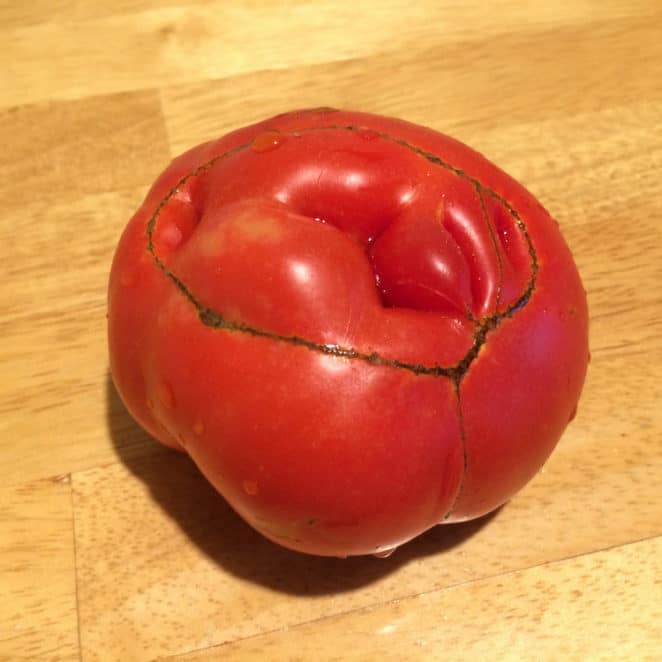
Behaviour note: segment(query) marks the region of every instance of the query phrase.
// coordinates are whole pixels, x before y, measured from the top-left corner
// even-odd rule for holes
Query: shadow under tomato
[[[225,570],[236,576],[284,593],[299,595],[317,595],[339,593],[367,585],[387,575],[403,565],[422,557],[452,552],[453,548],[474,535],[493,517],[494,513],[470,522],[435,527],[397,550],[392,556],[383,559],[367,556],[343,559],[311,556],[282,548],[266,539],[245,523],[205,479],[188,456],[165,448],[140,428],[123,405],[108,373],[106,388],[107,425],[118,457],[134,476],[147,486],[155,502],[182,530],[201,551]]]

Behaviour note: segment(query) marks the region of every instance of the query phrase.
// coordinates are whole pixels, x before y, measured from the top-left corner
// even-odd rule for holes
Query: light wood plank
[[[115,245],[125,225],[141,201],[147,186],[170,159],[157,95],[149,92],[81,101],[26,107],[0,115],[0,131],[12,138],[0,156],[0,195],[4,204],[0,239],[5,257],[0,263],[0,279],[11,286],[0,289],[0,330],[3,340],[0,350],[3,377],[0,381],[0,466],[6,484],[16,484],[114,460],[113,450],[110,400],[107,401],[106,292],[108,274]]]
[[[470,660],[487,659],[510,660],[657,660],[662,650],[662,630],[658,627],[662,616],[662,538],[656,538],[611,550],[398,601],[224,646],[175,658],[179,660],[374,660]]]
[[[0,331],[4,341],[0,348],[0,358],[6,378],[0,379],[0,467],[6,484],[13,484],[115,461],[117,444],[137,452],[160,452],[160,446],[134,426],[128,435],[122,432],[125,427],[117,417],[119,402],[109,383],[106,332],[106,287],[113,247],[123,227],[142,197],[144,190],[129,189],[123,192],[78,197],[72,202],[34,203],[8,214],[9,228],[19,228],[18,234],[4,237],[5,245],[12,246],[15,260],[0,267],[12,284],[11,288],[0,290]]]
[[[149,185],[170,157],[159,98],[154,91],[136,93],[120,94],[68,102],[48,102],[41,104],[17,107],[0,112],[0,134],[7,138],[0,156],[0,196],[5,210],[23,212],[25,228],[4,224],[2,228],[3,238],[13,236],[19,230],[35,234],[40,230],[31,222],[25,206],[35,203],[66,201],[92,194],[103,193]],[[24,252],[31,244],[23,236]]]
[[[0,71],[0,105],[31,103],[53,98],[66,99],[151,87],[157,79],[160,85],[222,77],[242,73],[348,59],[408,49],[424,50],[425,44],[462,40],[468,35],[500,34],[527,29],[529,25],[557,26],[598,21],[600,17],[618,21],[635,15],[654,16],[659,7],[655,0],[642,0],[633,6],[621,1],[606,3],[564,1],[561,5],[537,4],[534,10],[518,3],[506,2],[486,13],[482,2],[460,3],[450,8],[434,0],[425,0],[404,6],[400,0],[385,0],[371,7],[348,0],[319,0],[314,3],[300,1],[288,4],[287,12],[276,2],[220,2],[161,7],[156,9],[73,20],[64,19],[0,30],[7,66]]]
[[[78,640],[76,602],[74,539],[69,478],[64,476],[54,480],[40,481],[11,488],[0,488],[0,649],[0,659],[7,660],[78,660]]]
[[[91,3],[85,0],[32,0],[28,3],[18,3],[11,0],[0,0],[0,15],[2,19],[2,27],[21,27],[30,26],[57,21],[63,22],[104,18],[118,15],[136,13],[153,10],[165,7],[180,7],[206,3],[208,0],[115,0],[111,2],[107,0]],[[280,0],[260,0],[264,4],[277,2]]]
[[[458,40],[443,38],[357,59],[306,66],[293,66],[281,71],[270,70],[181,85],[166,86],[163,91],[164,108],[173,154],[243,125],[293,108],[331,106],[395,115],[452,134],[482,150],[481,141],[485,135],[495,144],[501,131],[514,125],[527,135],[505,136],[495,157],[512,152],[530,157],[549,149],[544,139],[550,128],[539,122],[551,119],[558,123],[581,112],[588,121],[591,113],[614,107],[619,120],[632,126],[637,119],[630,106],[662,99],[662,89],[655,82],[662,78],[662,44],[657,23],[643,16],[615,21],[602,20],[598,14],[592,22],[550,27],[539,23],[527,24],[530,29],[503,33],[487,39],[480,29]],[[563,144],[562,134],[554,137],[564,151],[573,145],[572,139]],[[632,35],[637,34],[637,48],[633,48]]]

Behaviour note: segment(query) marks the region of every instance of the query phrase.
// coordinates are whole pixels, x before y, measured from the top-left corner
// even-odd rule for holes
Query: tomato
[[[207,478],[247,522],[273,541],[290,548],[319,555],[384,554],[435,525],[479,517],[504,503],[533,477],[547,459],[576,410],[588,362],[588,313],[585,293],[573,259],[556,222],[527,190],[472,149],[445,135],[400,120],[359,113],[318,109],[280,115],[197,147],[176,158],[161,175],[126,228],[117,247],[109,282],[109,340],[112,377],[126,406],[143,427],[164,444],[187,451]]]

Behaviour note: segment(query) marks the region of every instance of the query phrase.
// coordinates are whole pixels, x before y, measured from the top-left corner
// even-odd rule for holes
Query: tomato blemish
[[[242,485],[245,493],[250,496],[254,496],[258,494],[259,488],[257,482],[253,480],[244,480]]]
[[[174,409],[176,404],[174,394],[171,386],[166,382],[161,382],[157,389],[157,395],[159,400],[163,406],[167,409]]]

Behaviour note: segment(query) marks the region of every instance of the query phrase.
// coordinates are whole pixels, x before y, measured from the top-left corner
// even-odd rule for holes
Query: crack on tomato
[[[460,500],[463,493],[468,471],[468,453],[466,439],[466,434],[464,416],[462,405],[460,383],[454,382],[454,391],[457,403],[457,411],[460,440],[462,451],[462,460],[463,466],[459,485],[453,501],[448,510],[441,519],[441,523],[451,516]]]
[[[481,208],[484,220],[487,226],[490,237],[497,260],[498,276],[499,277],[495,301],[495,311],[498,311],[500,306],[503,286],[503,266],[502,257],[498,247],[497,240],[495,236],[483,195],[481,190],[474,185]]]
[[[350,347],[320,343],[295,335],[282,335],[241,322],[235,322],[225,319],[222,314],[204,305],[175,273],[169,269],[156,252],[154,242],[154,234],[157,220],[161,211],[188,180],[210,170],[216,163],[250,147],[253,140],[236,146],[200,165],[179,180],[161,201],[147,223],[147,250],[158,268],[174,284],[196,309],[201,322],[211,328],[243,333],[253,336],[290,344],[336,357],[363,361],[371,365],[401,369],[417,375],[448,378],[452,382],[457,403],[459,433],[462,450],[463,469],[459,487],[451,505],[441,521],[445,521],[452,515],[463,494],[468,468],[468,456],[465,425],[461,394],[461,381],[487,341],[488,334],[495,330],[504,319],[510,318],[526,306],[534,292],[539,266],[535,249],[527,228],[519,213],[505,198],[459,168],[445,161],[438,156],[398,138],[375,131],[376,136],[399,145],[417,154],[432,164],[445,169],[470,183],[478,195],[484,220],[487,224],[498,262],[499,276],[495,312],[478,320],[474,320],[471,310],[467,310],[467,318],[474,323],[473,343],[463,358],[452,366],[446,366],[417,364],[386,358],[377,353],[364,353]],[[484,195],[488,195],[504,207],[515,221],[526,242],[530,259],[530,277],[520,296],[503,311],[499,312],[503,283],[503,263],[489,218]],[[363,129],[357,126],[330,125],[289,130],[283,133],[295,135],[313,131],[340,130],[355,132]],[[310,526],[317,524],[317,518],[311,518],[306,522]],[[292,542],[299,543],[298,539],[285,537]],[[271,533],[274,538],[284,537]]]
[[[447,378],[452,381],[459,397],[460,383],[485,343],[489,333],[497,328],[503,320],[509,318],[526,306],[535,289],[538,267],[537,256],[528,230],[519,213],[506,199],[461,169],[445,161],[438,156],[398,138],[375,131],[376,136],[401,146],[424,158],[430,163],[449,171],[471,183],[478,195],[495,244],[501,272],[502,266],[482,194],[488,195],[502,205],[514,219],[517,227],[525,238],[531,260],[531,273],[526,286],[520,296],[502,312],[496,311],[475,322],[472,345],[463,358],[453,366],[426,365],[385,358],[377,353],[364,353],[350,347],[321,343],[295,335],[283,335],[244,323],[227,320],[222,314],[204,305],[175,273],[167,267],[155,250],[154,235],[157,220],[161,211],[188,180],[210,170],[216,163],[250,147],[252,140],[229,149],[197,167],[182,177],[160,202],[146,224],[147,250],[157,266],[173,283],[197,310],[200,321],[208,327],[241,333],[303,347],[325,354],[365,362],[371,365],[388,367],[405,370],[416,375]],[[327,125],[316,127],[306,127],[283,132],[291,135],[315,131],[345,131],[356,132],[362,130],[360,126]]]

